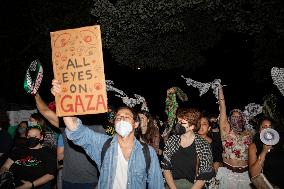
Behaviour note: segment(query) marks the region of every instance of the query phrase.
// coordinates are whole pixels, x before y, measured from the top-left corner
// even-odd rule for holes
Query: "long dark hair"
[[[158,128],[155,127],[151,114],[149,112],[142,110],[144,111],[141,111],[137,114],[142,114],[146,116],[148,120],[146,133],[144,134],[142,134],[141,123],[141,121],[137,131],[138,135],[138,137],[142,137],[141,138],[145,143],[149,144],[153,143],[153,140],[157,131]]]
[[[271,118],[267,117],[263,117],[259,120],[258,125],[258,129],[257,127],[258,132],[254,135],[253,140],[253,142],[256,146],[257,150],[256,155],[257,153],[257,157],[261,152],[263,147],[263,143],[260,139],[260,128],[262,123],[267,120],[271,122],[271,128],[274,128],[274,122]]]

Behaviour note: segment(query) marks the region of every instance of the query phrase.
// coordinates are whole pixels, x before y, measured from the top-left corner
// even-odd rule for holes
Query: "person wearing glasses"
[[[132,109],[128,107],[120,107],[115,114],[114,122],[115,130],[117,134],[113,137],[92,131],[87,127],[82,124],[81,120],[75,117],[63,117],[66,127],[66,133],[68,138],[73,141],[74,144],[81,146],[96,163],[100,171],[100,175],[99,179],[98,188],[105,189],[130,189],[134,188],[139,189],[159,189],[164,188],[163,179],[158,159],[155,150],[150,146],[148,146],[150,161],[149,169],[147,172],[147,164],[145,160],[146,159],[143,151],[143,145],[135,138],[134,131],[139,126],[139,118],[137,113]],[[52,85],[53,85],[51,91],[53,95],[60,94],[61,90],[60,82],[56,80],[53,80]],[[105,152],[104,157],[102,157],[102,152],[106,143],[110,139],[111,141],[108,148]]]

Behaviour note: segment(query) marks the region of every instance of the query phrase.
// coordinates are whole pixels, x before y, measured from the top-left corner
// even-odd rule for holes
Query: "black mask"
[[[182,124],[177,123],[175,126],[175,134],[180,135],[187,133],[186,132],[186,128],[181,125]]]
[[[33,137],[31,137],[27,139],[27,144],[29,148],[33,148],[39,144],[40,143],[40,139]]]

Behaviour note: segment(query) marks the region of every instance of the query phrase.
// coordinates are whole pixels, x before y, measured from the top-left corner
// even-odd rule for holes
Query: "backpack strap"
[[[146,143],[140,142],[143,147],[144,148],[142,148],[145,160],[146,166],[146,171],[147,175],[148,175],[150,167],[151,161],[150,153],[148,145]]]
[[[150,167],[151,161],[150,153],[148,145],[146,143],[140,142],[141,146],[142,144],[142,149],[145,160],[146,166],[146,171],[147,175],[148,175]],[[113,138],[109,138],[104,144],[101,152],[101,168],[103,163],[103,162],[105,155],[107,151],[110,146],[112,139]]]
[[[107,151],[110,146],[112,139],[113,138],[111,138],[107,139],[108,140],[104,143],[101,153],[101,168],[103,163],[104,157]]]

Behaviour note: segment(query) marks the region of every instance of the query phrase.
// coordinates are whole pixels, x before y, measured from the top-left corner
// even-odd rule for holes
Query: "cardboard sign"
[[[89,26],[80,28],[58,31],[50,33],[51,37],[52,57],[54,76],[58,81],[61,81],[62,94],[55,96],[56,106],[56,116],[63,116],[77,115],[90,114],[94,114],[107,112],[107,99],[102,50],[101,35],[99,26]]]

